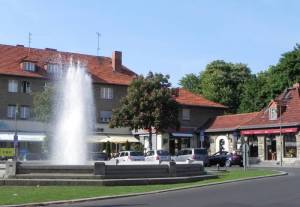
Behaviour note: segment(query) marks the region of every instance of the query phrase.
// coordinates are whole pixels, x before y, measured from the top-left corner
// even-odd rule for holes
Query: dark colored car
[[[209,160],[208,164],[209,166],[213,165],[217,165],[218,163],[221,167],[225,166],[229,167],[233,165],[238,165],[242,167],[243,165],[243,161],[242,157],[239,153],[235,152],[234,153],[230,153],[226,151],[220,151],[216,153],[210,156],[209,155]]]

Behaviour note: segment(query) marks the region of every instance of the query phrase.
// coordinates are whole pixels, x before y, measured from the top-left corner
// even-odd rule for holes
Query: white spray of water
[[[79,165],[86,164],[87,158],[87,137],[92,132],[94,124],[94,105],[92,83],[90,75],[87,74],[84,67],[79,63],[75,64],[71,61],[70,65],[61,80],[57,91],[56,106],[56,119],[52,149],[52,158],[53,164],[68,165]]]

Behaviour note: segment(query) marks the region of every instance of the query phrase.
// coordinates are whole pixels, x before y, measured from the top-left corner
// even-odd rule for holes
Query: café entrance
[[[265,136],[265,160],[277,160],[277,156],[276,143],[276,139],[275,135],[269,135]]]

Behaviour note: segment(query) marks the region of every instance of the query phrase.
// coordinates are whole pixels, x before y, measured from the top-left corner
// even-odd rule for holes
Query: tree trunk
[[[151,151],[152,149],[152,127],[150,127],[149,130],[149,147]]]

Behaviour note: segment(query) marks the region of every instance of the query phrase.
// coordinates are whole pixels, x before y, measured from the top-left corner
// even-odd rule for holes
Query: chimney
[[[112,65],[113,71],[120,71],[122,68],[122,52],[120,51],[114,51],[112,55]]]
[[[18,47],[24,47],[24,45],[20,44],[15,45]]]

